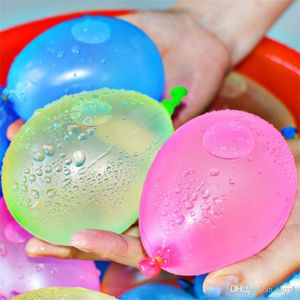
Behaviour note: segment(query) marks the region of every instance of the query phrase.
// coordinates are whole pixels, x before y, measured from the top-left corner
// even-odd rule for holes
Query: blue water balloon
[[[146,284],[132,289],[128,291],[119,298],[121,300],[164,300],[168,299],[177,300],[196,300],[194,298],[183,290],[169,285],[155,283],[153,284]]]
[[[14,61],[9,72],[8,83],[4,93],[7,98],[13,105],[14,110],[25,120],[31,117],[35,109],[39,108],[52,101],[58,99],[64,95],[93,90],[103,87],[133,90],[143,93],[159,101],[162,97],[165,83],[163,64],[158,49],[149,37],[137,27],[123,20],[116,18],[97,16],[86,16],[61,23],[51,28],[40,35],[24,48]]]
[[[7,129],[9,125],[17,119],[17,115],[15,114],[11,108],[9,103],[5,102],[2,96],[3,87],[0,87],[0,196],[2,195],[1,182],[2,166],[2,162],[5,154],[10,142],[9,141],[6,136]]]

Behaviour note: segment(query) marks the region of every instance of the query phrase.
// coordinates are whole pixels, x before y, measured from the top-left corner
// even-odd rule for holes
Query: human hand
[[[225,295],[236,295],[230,293],[230,285],[233,291],[238,288],[242,288],[246,293],[250,292],[257,296],[263,294],[280,283],[294,272],[300,269],[300,181],[298,181],[298,191],[293,209],[288,221],[283,229],[270,245],[254,256],[242,261],[211,273],[205,279],[203,288],[206,293],[212,296]],[[289,141],[289,145],[295,157],[299,178],[300,172],[300,139]],[[267,211],[266,216],[267,219]]]

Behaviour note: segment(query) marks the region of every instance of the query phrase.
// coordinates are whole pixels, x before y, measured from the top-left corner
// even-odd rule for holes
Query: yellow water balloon
[[[13,298],[13,299],[18,300],[118,300],[111,296],[98,292],[88,290],[79,288],[57,288],[48,288],[36,290],[29,292]]]
[[[121,233],[137,220],[140,197],[145,176],[156,154],[162,145],[173,132],[173,126],[169,115],[163,105],[144,95],[133,91],[101,89],[95,91],[66,96],[48,105],[44,109],[37,111],[34,115],[21,129],[12,142],[4,160],[3,175],[3,189],[8,208],[20,224],[35,236],[53,243],[69,245],[72,234],[84,229],[101,229]]]

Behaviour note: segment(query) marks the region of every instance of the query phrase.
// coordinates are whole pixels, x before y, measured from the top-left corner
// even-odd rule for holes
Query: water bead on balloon
[[[28,44],[15,59],[9,71],[7,87],[4,92],[6,97],[13,105],[14,109],[22,119],[28,120],[35,110],[63,96],[102,88],[125,89],[140,92],[160,101],[163,94],[165,81],[163,63],[158,50],[150,38],[139,28],[121,19],[101,16],[85,16],[63,22],[45,31]]]
[[[120,90],[101,89],[101,90],[66,96],[37,112],[21,129],[14,139],[5,157],[3,173],[3,184],[6,201],[9,209],[21,225],[34,235],[47,241],[59,244],[69,244],[71,237],[75,232],[89,228],[108,230],[118,233],[122,232],[137,220],[139,201],[145,176],[158,150],[174,130],[168,113],[161,104],[146,96],[135,92]],[[178,86],[174,91],[183,89]]]
[[[52,286],[71,287],[78,287],[87,288],[95,290],[99,290],[99,273],[93,261],[65,260],[48,257],[39,258],[39,257],[32,258],[28,257],[25,251],[25,247],[27,242],[32,236],[17,224],[8,211],[5,205],[3,198],[0,198],[0,300],[9,299],[14,296],[39,288],[44,288]]]
[[[154,276],[158,274],[160,268],[172,273],[182,275],[197,275],[207,273],[247,258],[257,253],[268,245],[282,229],[292,209],[296,191],[297,179],[294,158],[281,134],[271,125],[257,116],[244,112],[227,110],[208,113],[194,119],[179,128],[165,143],[154,160],[145,181],[140,208],[139,226],[142,243],[149,257],[141,260],[139,268],[145,275]]]
[[[35,290],[19,296],[13,299],[20,300],[63,300],[100,300],[117,300],[117,299],[108,295],[101,293],[84,289],[76,288],[59,288],[53,287],[51,288]]]

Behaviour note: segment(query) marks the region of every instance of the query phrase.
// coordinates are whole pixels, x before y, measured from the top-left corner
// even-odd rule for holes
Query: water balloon
[[[139,268],[145,275],[156,276],[161,268],[172,273],[182,275],[198,275],[210,272],[254,255],[267,246],[278,234],[286,222],[294,204],[297,182],[297,174],[293,155],[281,134],[271,125],[262,119],[246,112],[226,110],[208,113],[196,118],[179,128],[162,147],[155,159],[146,178],[141,202],[139,223],[142,243],[149,257],[142,260]]]
[[[37,112],[21,129],[14,139],[5,157],[3,172],[3,189],[8,208],[21,225],[34,235],[42,239],[58,244],[70,244],[71,237],[75,232],[85,229],[101,229],[121,233],[137,220],[139,201],[145,176],[157,152],[165,141],[173,133],[173,126],[169,115],[161,104],[146,96],[135,92],[120,90],[99,89],[101,90],[66,96]]]
[[[54,286],[61,287],[78,287],[87,288],[95,290],[99,290],[99,273],[92,261],[65,260],[54,258],[32,258],[27,256],[25,250],[26,243],[32,236],[17,224],[8,211],[2,198],[0,198],[0,299],[4,300],[35,289]]]
[[[42,107],[46,104],[58,99],[62,96],[86,91],[90,91],[104,87],[109,88],[134,90],[145,94],[157,100],[161,99],[164,89],[164,72],[162,60],[156,46],[145,33],[135,26],[121,19],[101,16],[85,16],[60,23],[44,32],[28,44],[15,59],[9,71],[7,87],[4,92],[6,97],[13,105],[14,109],[22,119],[28,120],[36,109]]]

